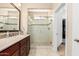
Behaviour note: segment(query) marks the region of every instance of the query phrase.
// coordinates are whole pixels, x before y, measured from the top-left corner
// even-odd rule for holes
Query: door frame
[[[67,44],[68,43],[67,40],[69,39],[67,38],[68,35],[67,33],[69,32],[67,30],[68,30],[67,28],[69,27],[67,27],[68,26],[68,23],[67,23],[68,21],[67,21],[67,14],[66,14],[66,18],[65,19],[66,19],[66,39],[65,39],[65,56],[67,55],[67,51],[68,49],[67,48],[68,47]],[[64,5],[66,9],[66,13],[67,13],[67,4],[64,3],[60,3],[60,5],[55,10],[54,12],[56,13],[58,10],[61,9]],[[56,33],[54,34],[55,37],[57,36]],[[55,41],[54,42],[56,42],[56,44],[58,43]],[[57,47],[56,47],[56,50],[57,50]],[[55,38],[54,38],[55,39]],[[56,45],[57,46],[57,45]]]

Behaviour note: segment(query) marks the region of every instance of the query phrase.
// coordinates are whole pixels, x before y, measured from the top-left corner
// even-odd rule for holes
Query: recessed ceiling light
[[[30,9],[29,12],[49,12],[51,10],[47,9]]]

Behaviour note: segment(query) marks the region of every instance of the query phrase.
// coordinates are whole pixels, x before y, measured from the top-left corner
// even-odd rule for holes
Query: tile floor
[[[30,51],[29,56],[59,56],[59,54],[58,53],[53,51],[52,48],[52,46],[31,46],[31,47]]]
[[[60,56],[64,56],[65,54],[65,45],[63,43],[60,47],[60,48],[58,52]]]

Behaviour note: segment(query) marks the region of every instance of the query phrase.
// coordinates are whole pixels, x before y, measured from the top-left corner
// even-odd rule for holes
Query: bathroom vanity
[[[2,44],[0,40],[0,57],[1,56],[27,56],[29,54],[30,48],[30,36],[29,35],[25,36],[23,35],[20,35],[16,36],[7,38],[1,39],[2,40]]]
[[[2,5],[5,7],[0,7],[0,33],[1,34],[0,37],[0,56],[27,56],[29,54],[30,48],[30,35],[26,34],[27,35],[22,35],[22,32],[24,34],[23,30],[21,30],[20,26],[21,28],[20,24],[21,25],[20,19],[21,21],[21,11],[15,4],[11,3],[5,3],[7,4],[3,3],[0,3],[0,6]],[[4,31],[5,34],[3,34]]]

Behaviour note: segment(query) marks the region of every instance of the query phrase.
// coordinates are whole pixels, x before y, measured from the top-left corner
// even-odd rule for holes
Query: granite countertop
[[[4,50],[5,49],[14,44],[18,42],[24,38],[30,35],[28,34],[26,35],[19,35],[11,37],[7,37],[7,38],[0,39],[0,51]]]

